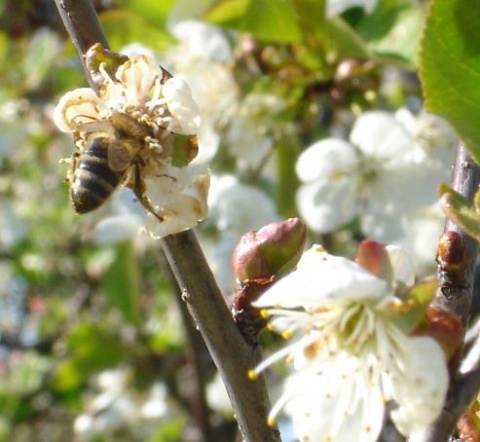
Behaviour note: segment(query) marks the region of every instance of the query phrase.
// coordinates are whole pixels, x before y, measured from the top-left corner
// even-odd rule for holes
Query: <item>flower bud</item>
[[[460,347],[463,341],[464,331],[462,324],[459,318],[453,311],[449,310],[442,306],[437,304],[432,304],[427,309],[425,313],[425,319],[423,323],[413,331],[412,335],[417,336],[429,336],[435,339],[441,346],[448,360],[450,360],[455,353]]]
[[[471,409],[464,413],[457,424],[457,431],[461,441],[476,442],[480,442],[480,424],[478,415],[478,411],[475,412]],[[475,403],[472,407],[472,409],[475,405],[478,410],[478,401],[475,401]]]
[[[363,241],[359,244],[356,257],[356,261],[365,269],[375,276],[385,280],[391,282],[392,278],[393,272],[388,252],[387,251],[385,245],[382,244],[373,240],[368,239]]]
[[[444,271],[457,274],[461,273],[466,267],[468,263],[468,259],[466,255],[465,246],[461,237],[458,232],[450,230],[443,233],[439,239],[437,247],[436,260],[439,266],[440,271]]]
[[[281,275],[293,269],[301,257],[306,238],[306,226],[297,218],[291,218],[285,221],[267,225],[258,230],[246,233],[241,239],[233,252],[232,263],[236,279],[241,283],[245,281]]]

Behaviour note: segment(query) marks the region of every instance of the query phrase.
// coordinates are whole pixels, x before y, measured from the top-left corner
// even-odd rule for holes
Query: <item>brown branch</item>
[[[182,295],[209,350],[228,391],[243,438],[248,442],[280,442],[278,430],[266,424],[268,412],[270,407],[266,385],[262,377],[255,381],[248,380],[247,373],[258,363],[253,349],[246,344],[236,327],[195,237],[192,230],[175,235],[171,235],[162,241],[162,246],[173,273],[182,291]],[[89,0],[54,0],[65,26],[78,52],[91,87],[96,90],[96,86],[85,64],[85,53],[95,43],[100,43],[107,49],[108,44],[95,12]]]
[[[54,0],[64,25],[74,45],[82,64],[87,79],[92,89],[97,90],[97,86],[93,80],[89,71],[86,66],[85,55],[88,49],[96,43],[100,43],[105,48],[109,48],[105,35],[99,21],[98,17],[90,0]]]
[[[476,259],[478,254],[478,243],[470,237],[456,224],[450,220],[446,220],[444,232],[456,240],[447,243],[451,248],[443,251],[447,259],[453,257],[453,264],[439,260],[439,284],[436,296],[436,302],[454,311],[459,317],[465,327],[468,325],[473,293],[474,276]],[[448,441],[455,428],[457,421],[468,406],[480,387],[480,351],[473,346],[468,358],[474,360],[467,369],[464,364],[460,367],[460,356],[457,363],[458,377],[450,380],[450,386],[444,407],[439,417],[424,431],[410,438],[410,442],[439,442]],[[453,171],[452,188],[471,201],[479,188],[480,178],[480,170],[461,143],[458,147]],[[455,373],[456,369],[454,366],[450,373]]]
[[[465,264],[462,268],[446,269],[440,269],[440,278],[436,301],[453,311],[459,316],[465,327],[468,323],[472,299],[473,286],[475,269],[475,264],[478,253],[478,243],[464,232],[458,225],[447,218],[444,231],[447,232],[454,232],[458,235],[463,251]],[[480,169],[474,162],[463,145],[458,146],[453,173],[452,188],[468,199],[472,200],[479,187],[480,179]]]
[[[173,272],[182,290],[182,295],[199,330],[203,337],[226,387],[236,415],[244,440],[251,442],[269,442],[280,441],[279,432],[274,428],[265,425],[269,409],[268,395],[263,377],[253,382],[248,379],[247,374],[257,363],[257,356],[250,346],[246,344],[234,323],[222,295],[206,262],[195,236],[191,230],[176,235],[168,236],[161,242]]]

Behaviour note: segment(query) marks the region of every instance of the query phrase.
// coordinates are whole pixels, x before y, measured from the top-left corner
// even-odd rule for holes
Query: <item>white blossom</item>
[[[381,111],[370,111],[361,115],[354,124],[348,142],[340,139],[325,139],[315,143],[302,153],[297,162],[296,169],[302,183],[297,194],[297,203],[299,211],[309,227],[318,233],[329,233],[359,216],[363,233],[368,237],[385,242],[395,242],[404,238],[408,227],[406,216],[413,210],[432,205],[437,199],[436,190],[439,183],[449,177],[450,171],[447,163],[453,156],[451,138],[443,138],[444,142],[439,144],[441,130],[437,124],[435,132],[425,130],[433,125],[423,125],[424,117],[407,119],[405,112],[396,116],[390,113]]]
[[[192,136],[198,132],[200,119],[197,106],[186,83],[182,79],[170,76],[148,55],[137,55],[130,58],[118,67],[112,78],[101,64],[99,69],[102,79],[98,94],[88,87],[69,92],[62,97],[54,112],[54,120],[60,129],[74,134],[76,147],[81,155],[94,137],[115,138],[115,118],[119,115],[127,116],[134,129],[149,134],[140,141],[144,144],[137,154],[140,158],[141,179],[145,186],[145,199],[151,207],[142,202],[156,222],[147,221],[147,230],[156,238],[181,231],[194,226],[207,215],[206,201],[208,192],[209,174],[207,170],[192,167],[188,164],[197,152]],[[174,164],[172,156],[175,152],[175,138],[182,136],[190,145],[184,153],[187,158],[184,165]],[[132,162],[123,179],[123,183],[132,189],[137,181],[137,165]],[[70,170],[66,179],[72,183],[75,170]]]
[[[231,120],[237,105],[238,88],[230,67],[233,53],[230,43],[221,29],[210,24],[194,20],[183,20],[170,25],[170,32],[179,40],[178,44],[170,48],[164,55],[165,64],[171,67],[176,76],[186,81],[191,88],[193,97],[198,106],[201,119],[198,134],[199,153],[193,162],[203,164],[211,160],[217,152],[220,145],[220,136],[219,131]]]
[[[180,41],[181,41],[190,54],[195,55],[200,58],[209,59],[220,63],[227,62],[232,58],[232,50],[228,41],[223,31],[219,28],[209,23],[190,19],[188,20],[183,20],[173,24],[170,28],[170,32]]]
[[[407,435],[426,427],[440,414],[445,398],[448,385],[448,373],[445,356],[440,346],[433,338],[409,336],[394,318],[402,312],[402,301],[395,296],[393,287],[399,282],[409,284],[413,281],[412,266],[397,247],[386,247],[394,273],[392,284],[375,276],[356,263],[328,254],[320,246],[314,246],[303,255],[295,271],[281,279],[262,295],[255,304],[271,316],[269,327],[287,338],[294,337],[294,342],[270,356],[256,368],[253,374],[257,374],[276,361],[286,358],[292,365],[292,372],[286,380],[283,393],[271,411],[272,420],[283,407],[292,420],[299,441],[317,441],[341,442],[346,441],[375,442],[379,436],[387,410],[400,433]]]
[[[244,184],[239,181],[237,177],[225,174],[212,176],[212,184],[208,202],[211,209],[211,213],[212,219],[215,223],[218,230],[234,232],[242,235],[247,231],[257,229],[265,225],[278,220],[275,204],[265,193],[255,187]]]
[[[285,109],[286,103],[276,95],[264,93],[256,93],[254,92],[249,94],[239,103],[229,124],[226,134],[226,139],[231,153],[236,156],[239,169],[247,169],[257,167],[272,152],[276,131],[278,132],[279,124],[277,117],[280,112]]]
[[[154,432],[159,420],[168,414],[167,397],[167,390],[163,384],[155,383],[146,394],[135,393],[131,387],[131,373],[128,369],[118,368],[101,372],[97,379],[98,394],[89,401],[85,410],[76,417],[74,424],[75,434],[83,441],[97,440],[99,436],[107,435],[112,437],[120,431],[126,431],[134,434],[139,431],[145,438],[147,434]]]

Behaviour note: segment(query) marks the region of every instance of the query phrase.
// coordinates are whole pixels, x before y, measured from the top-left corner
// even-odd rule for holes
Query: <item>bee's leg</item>
[[[155,210],[147,196],[145,195],[146,189],[145,183],[141,175],[141,171],[142,169],[140,164],[137,161],[134,165],[135,169],[134,180],[133,186],[131,186],[132,189],[139,201],[146,210],[157,218],[161,222],[165,221],[163,217],[157,214]]]
[[[61,158],[60,163],[64,163],[69,165],[69,167],[66,174],[65,181],[66,183],[71,184],[72,184],[74,180],[74,176],[80,154],[78,151],[75,151],[70,158],[66,159],[62,159]]]

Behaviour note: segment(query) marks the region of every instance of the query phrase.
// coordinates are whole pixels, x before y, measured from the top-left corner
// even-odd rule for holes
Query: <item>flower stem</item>
[[[262,377],[254,382],[248,379],[248,373],[258,362],[257,354],[244,341],[234,322],[193,232],[189,231],[166,237],[162,242],[162,246],[172,271],[181,290],[182,299],[186,302],[189,310],[210,352],[229,394],[243,438],[246,442],[280,442],[278,429],[267,426],[267,418],[270,406],[267,389]],[[85,73],[92,88],[96,91],[96,86],[86,66],[84,55],[93,44],[100,43],[107,49],[108,44],[90,0],[55,0],[60,15],[82,61]]]

